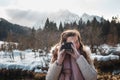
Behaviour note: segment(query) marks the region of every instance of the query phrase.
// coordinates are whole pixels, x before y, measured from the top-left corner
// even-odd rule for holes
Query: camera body
[[[71,45],[73,45],[73,43],[71,42],[67,42],[63,43],[60,49],[60,50],[65,49],[65,51],[67,51],[72,52],[73,50],[73,49]]]

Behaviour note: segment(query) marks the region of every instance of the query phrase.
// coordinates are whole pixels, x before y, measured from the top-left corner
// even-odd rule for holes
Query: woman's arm
[[[58,80],[58,78],[62,68],[62,66],[61,66],[56,63],[56,61],[50,65],[48,72],[46,76],[46,80]]]
[[[76,61],[80,69],[85,80],[97,80],[97,73],[95,69],[94,67],[93,69],[93,66],[88,64],[88,63],[85,58],[81,55]]]
[[[69,53],[75,60],[76,58],[76,61],[80,69],[80,70],[82,73],[85,80],[97,80],[97,73],[91,60],[90,65],[85,58],[82,56],[84,55],[82,55],[78,52],[74,43],[72,44],[74,45],[71,45],[73,49],[74,53],[75,54],[71,54]],[[83,46],[83,50],[86,52],[88,57],[90,58],[91,51],[89,47],[85,46]]]
[[[80,55],[78,59],[76,61],[85,79],[86,80],[97,80],[97,73],[94,67],[94,65],[92,61],[90,65],[85,58],[84,59],[83,55]],[[91,52],[89,48],[85,48],[85,50],[88,55],[89,57],[91,53]]]
[[[62,49],[64,50],[60,50],[60,46],[58,49],[58,56],[56,61],[52,62],[53,56],[52,56],[50,64],[51,63],[52,63],[49,68],[48,72],[46,76],[46,80],[58,80],[58,78],[62,68],[62,64],[65,57],[66,53],[63,52],[66,50]]]

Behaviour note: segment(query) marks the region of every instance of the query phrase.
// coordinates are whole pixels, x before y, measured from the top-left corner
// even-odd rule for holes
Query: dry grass
[[[111,73],[104,73],[102,74],[98,74],[97,79],[98,80],[120,80],[120,74],[116,75],[112,75]]]
[[[23,71],[19,69],[17,70],[11,70],[1,69],[0,72],[0,80],[45,80],[45,78],[46,74],[44,73],[35,73],[31,71]],[[98,69],[98,73],[97,80],[120,80],[120,74],[116,75],[112,75],[109,71],[109,73],[100,72]]]

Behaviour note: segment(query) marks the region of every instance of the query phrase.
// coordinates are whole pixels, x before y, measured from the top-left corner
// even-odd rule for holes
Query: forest
[[[27,49],[31,49],[34,54],[35,58],[37,56],[37,52],[39,52],[39,58],[42,53],[40,50],[40,49],[45,51],[45,54],[50,53],[50,51],[51,47],[55,45],[58,41],[59,43],[60,35],[64,30],[71,29],[77,29],[80,33],[82,37],[82,40],[84,44],[90,46],[92,53],[96,53],[97,55],[97,50],[99,50],[101,56],[102,55],[106,55],[104,50],[103,48],[99,48],[100,45],[105,44],[115,47],[116,47],[116,45],[120,43],[120,23],[117,17],[112,17],[112,20],[110,21],[103,18],[101,18],[101,21],[97,21],[95,17],[93,17],[95,18],[91,21],[88,20],[86,23],[82,21],[82,19],[81,18],[78,22],[64,23],[64,25],[61,21],[58,27],[55,22],[49,20],[49,18],[47,18],[44,26],[43,27],[36,30],[34,26],[33,27],[32,29],[25,26],[22,26],[8,22],[7,20],[3,19],[0,22],[0,40],[6,42],[8,42],[7,46],[9,47],[7,48],[6,49],[5,44],[2,44],[0,48],[0,51],[6,51],[6,50],[10,53],[12,53],[10,58],[13,59],[14,59],[14,55],[13,50],[17,49],[18,50],[23,51]],[[38,80],[39,79],[44,80],[46,74],[36,73],[31,72],[33,71],[26,71],[28,70],[22,71],[21,69],[13,70],[11,69],[6,71],[6,69],[1,69],[0,71],[1,75],[5,76],[9,76],[10,78],[14,78],[14,76],[11,76],[11,73],[18,76],[17,79],[18,78],[24,78],[26,75],[26,78],[30,79],[31,78],[35,78],[32,80]],[[100,79],[106,80],[106,78],[111,78],[109,79],[115,80],[120,79],[120,77],[116,75],[114,76],[109,72],[105,73],[101,71],[103,70],[104,71],[103,67],[107,67],[105,69],[109,68],[112,69],[115,67],[113,66],[115,65],[118,65],[117,69],[120,65],[120,61],[108,61],[108,64],[107,64],[103,62],[99,62],[95,60],[95,65],[97,69],[99,72],[98,80],[102,80]],[[24,60],[24,55],[20,54],[21,61],[23,58]],[[17,73],[18,72],[20,72],[20,76],[19,77]],[[115,64],[113,65],[110,64],[113,63]],[[8,74],[4,74],[7,72],[8,72]],[[116,79],[113,78],[116,77]],[[106,65],[108,66],[103,66]],[[19,45],[16,45],[17,44]]]

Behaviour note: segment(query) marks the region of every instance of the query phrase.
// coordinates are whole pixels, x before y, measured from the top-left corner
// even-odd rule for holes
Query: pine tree
[[[48,31],[57,31],[57,28],[56,23],[52,22],[50,22],[48,27]]]
[[[49,21],[48,17],[47,20],[46,19],[44,30],[47,31],[57,31],[57,28],[56,23],[55,23],[51,21]]]
[[[90,26],[90,22],[91,21],[87,20],[87,24],[85,25]]]
[[[13,38],[13,34],[12,30],[10,30],[7,35],[7,42],[12,42]]]
[[[29,47],[31,48],[35,48],[36,36],[35,38],[36,33],[36,29],[35,31],[34,26],[31,31],[31,34],[29,40],[30,40],[29,43]]]
[[[112,17],[111,26],[110,24],[110,29],[107,41],[109,41],[107,42],[113,45],[117,44],[118,42],[118,38],[117,25],[116,26],[117,22],[117,17]]]
[[[62,21],[61,23],[60,21],[59,30],[59,31],[63,31]]]
[[[95,16],[92,21],[92,25],[94,28],[97,27],[99,22],[97,20]]]
[[[104,36],[108,35],[110,28],[110,22],[109,21],[105,21],[102,26],[102,36]]]
[[[45,23],[44,30],[48,30],[50,22],[49,24],[49,19],[48,17]]]
[[[81,17],[78,23],[78,28],[79,30],[85,26],[83,25],[84,23],[82,19]]]

